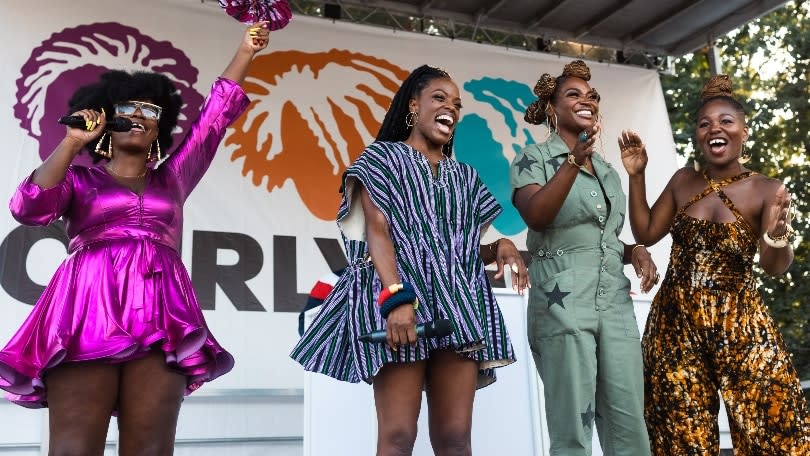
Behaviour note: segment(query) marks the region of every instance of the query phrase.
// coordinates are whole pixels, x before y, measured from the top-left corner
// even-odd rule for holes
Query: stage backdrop
[[[297,337],[297,315],[313,282],[344,261],[335,220],[341,174],[372,139],[401,80],[414,68],[424,63],[445,68],[459,85],[464,106],[455,141],[455,157],[474,166],[505,209],[484,240],[508,235],[522,248],[526,228],[509,202],[508,165],[525,144],[544,139],[544,129],[523,122],[523,110],[534,99],[532,89],[541,72],[557,73],[572,59],[416,34],[296,17],[286,29],[272,34],[269,49],[257,56],[245,86],[253,103],[229,131],[211,168],[186,205],[182,256],[190,270],[212,332],[236,357],[235,371],[216,381],[216,388],[302,388],[304,374],[287,356]],[[77,86],[92,81],[105,69],[152,70],[165,73],[175,82],[186,102],[175,144],[242,37],[243,26],[224,14],[215,2],[187,0],[141,0],[133,2],[39,0],[4,4],[0,28],[0,41],[7,43],[0,68],[0,133],[5,164],[0,171],[0,199],[7,202],[20,180],[36,168],[65,134],[55,119],[67,113],[66,101]],[[590,62],[594,85],[602,96],[603,131],[598,146],[626,181],[615,140],[623,128],[635,129],[644,137],[651,155],[649,193],[658,194],[675,167],[674,148],[658,76],[654,71]],[[5,344],[29,311],[65,253],[65,237],[59,225],[44,229],[20,227],[4,208],[0,213],[0,310],[0,344]],[[660,265],[665,263],[668,244],[653,251]],[[628,228],[623,240],[633,242]]]

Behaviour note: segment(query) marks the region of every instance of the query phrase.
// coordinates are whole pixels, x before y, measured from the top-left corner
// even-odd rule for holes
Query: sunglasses
[[[130,116],[134,115],[135,111],[139,110],[144,118],[154,120],[159,120],[163,109],[159,106],[151,103],[138,101],[125,101],[114,105],[115,113],[117,115],[121,115]]]

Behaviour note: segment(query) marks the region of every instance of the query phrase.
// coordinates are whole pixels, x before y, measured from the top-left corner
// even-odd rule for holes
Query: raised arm
[[[629,175],[629,193],[628,197],[629,217],[632,231],[637,242],[647,246],[655,244],[668,233],[675,215],[677,207],[674,196],[674,189],[683,172],[679,171],[672,177],[662,193],[651,209],[647,203],[645,170],[648,160],[646,149],[639,135],[630,131],[623,131],[618,141],[623,164]]]
[[[245,33],[232,59],[221,75],[221,77],[235,82],[241,85],[244,81],[249,67],[255,54],[267,47],[269,40],[269,30],[267,27],[267,22],[260,22],[246,29]]]
[[[247,29],[230,63],[219,78],[213,85],[202,107],[199,115],[179,146],[160,167],[175,175],[179,182],[183,200],[189,195],[199,182],[209,167],[229,125],[241,115],[249,105],[249,100],[241,86],[255,53],[267,46],[269,33],[262,22]]]

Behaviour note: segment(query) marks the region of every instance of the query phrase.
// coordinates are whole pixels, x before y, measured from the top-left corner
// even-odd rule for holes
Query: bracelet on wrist
[[[413,287],[408,281],[391,285],[381,291],[378,297],[378,304],[380,308],[380,312],[383,318],[387,318],[388,314],[395,308],[405,304],[412,304],[415,310],[419,304]]]
[[[766,230],[763,235],[763,239],[767,245],[773,248],[779,249],[787,247],[790,243],[790,240],[794,232],[794,231],[790,225],[788,225],[785,233],[779,236],[771,236]]]
[[[632,247],[628,263],[632,263],[635,253],[638,248],[645,248],[646,246],[642,244],[636,244]]]
[[[585,169],[584,160],[582,165],[578,164],[573,154],[569,152],[567,159],[568,163],[569,163],[574,166],[581,169]]]

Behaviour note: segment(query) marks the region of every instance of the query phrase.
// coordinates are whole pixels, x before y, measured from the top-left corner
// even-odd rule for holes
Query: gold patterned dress
[[[718,413],[720,403],[718,390],[726,406],[734,445],[734,455],[810,455],[810,414],[788,352],[776,325],[770,316],[757,289],[752,269],[759,237],[723,191],[725,186],[751,176],[751,171],[720,181],[708,180],[709,186],[677,212],[671,230],[673,243],[667,275],[653,302],[642,342],[645,374],[645,415],[654,454],[670,456],[687,455],[717,455],[719,451]],[[733,222],[716,222],[693,218],[685,212],[694,203],[715,193],[736,218]]]

